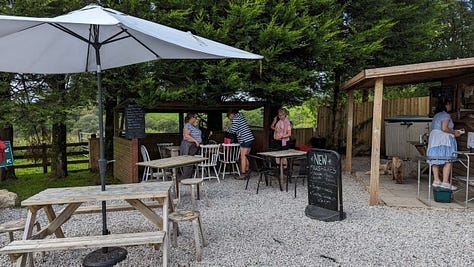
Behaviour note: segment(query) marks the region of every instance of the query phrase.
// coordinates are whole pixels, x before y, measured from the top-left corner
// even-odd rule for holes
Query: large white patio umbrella
[[[97,71],[98,85],[100,152],[99,166],[102,190],[105,190],[105,173],[107,161],[104,157],[102,94],[101,84],[102,70],[158,59],[222,59],[226,58],[259,59],[263,57],[192,34],[128,15],[115,10],[92,4],[78,10],[53,18],[42,18],[11,16],[0,16],[0,71],[6,72],[23,73],[52,74],[87,72]],[[103,203],[103,233],[107,234],[105,203]]]

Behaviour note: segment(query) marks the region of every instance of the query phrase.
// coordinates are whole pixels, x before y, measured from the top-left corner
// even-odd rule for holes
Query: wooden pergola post
[[[351,90],[348,95],[348,115],[347,124],[346,145],[346,173],[350,175],[352,168],[352,139],[353,131],[354,101],[354,92],[355,91]]]
[[[372,140],[371,161],[370,184],[370,196],[369,205],[373,206],[379,204],[379,177],[380,153],[381,133],[382,111],[383,82],[383,78],[377,78],[375,81],[374,104],[373,107],[373,117]]]

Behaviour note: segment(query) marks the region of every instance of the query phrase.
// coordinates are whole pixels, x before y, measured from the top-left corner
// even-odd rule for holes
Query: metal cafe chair
[[[256,193],[258,195],[260,182],[261,182],[263,177],[265,177],[266,184],[268,185],[269,179],[268,181],[268,176],[270,175],[274,175],[275,171],[275,169],[270,166],[268,161],[265,158],[254,155],[248,154],[246,156],[249,161],[250,166],[250,172],[248,173],[246,185],[245,189],[247,189],[250,178],[250,173],[255,172],[259,174],[259,180],[258,180]],[[278,180],[280,184],[280,179],[278,179]],[[280,186],[281,188],[281,183]]]
[[[286,191],[288,191],[288,187],[289,181],[294,179],[294,195],[296,199],[297,191],[297,179],[302,179],[303,186],[307,177],[308,170],[307,169],[307,160],[306,156],[301,156],[303,157],[300,157],[289,159],[289,163],[287,176],[286,183]],[[294,168],[297,167],[297,169]]]

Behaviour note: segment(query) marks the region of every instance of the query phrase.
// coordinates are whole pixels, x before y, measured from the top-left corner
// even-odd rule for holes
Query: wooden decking
[[[411,174],[405,177],[405,184],[396,184],[391,175],[382,175],[381,173],[379,183],[379,197],[381,204],[394,207],[419,208],[430,208],[427,204],[428,194],[428,178],[426,174],[421,175],[420,196],[421,201],[417,199],[417,193],[418,183],[416,175]],[[464,209],[466,205],[455,202],[445,203],[434,202],[433,193],[431,193],[431,208],[452,209]],[[367,190],[370,184],[370,176],[361,171],[356,171],[355,176],[366,186]],[[455,198],[460,201],[464,201],[464,193],[460,193],[454,194]],[[474,201],[468,202],[468,208],[474,208]]]

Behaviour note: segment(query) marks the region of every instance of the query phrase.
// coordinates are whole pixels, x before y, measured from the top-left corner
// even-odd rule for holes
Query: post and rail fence
[[[78,130],[77,132],[78,136],[78,141],[81,142],[86,142],[90,139],[88,138],[95,138],[96,136],[96,134],[95,133],[83,132],[82,130]],[[82,151],[84,156],[88,156],[89,152],[89,148],[88,144],[81,146],[81,151]]]
[[[13,155],[14,160],[21,159],[33,159],[36,163],[24,164],[19,164],[15,163],[14,166],[16,168],[28,168],[43,167],[43,173],[48,173],[48,168],[51,164],[50,160],[51,154],[51,145],[44,143],[40,145],[26,146],[16,146],[12,147]],[[83,147],[88,146],[88,142],[78,142],[76,143],[72,143],[66,144],[66,148],[75,147],[79,147],[78,151],[68,151],[66,156],[74,156],[79,155],[83,156],[84,152],[80,149]],[[67,164],[78,164],[89,163],[89,159],[81,159],[77,160],[68,160]],[[33,154],[34,156],[30,155]]]

